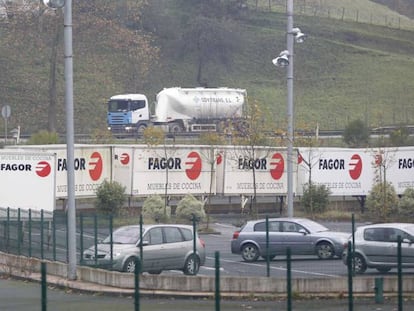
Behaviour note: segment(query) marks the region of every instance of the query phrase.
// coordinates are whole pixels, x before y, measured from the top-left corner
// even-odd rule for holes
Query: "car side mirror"
[[[413,241],[407,238],[404,238],[402,241],[402,243],[406,243],[411,245],[413,242]]]
[[[139,244],[139,245],[146,246],[150,244],[148,240],[144,240],[140,243]]]
[[[304,235],[307,235],[307,233],[305,229],[300,229],[298,232]]]

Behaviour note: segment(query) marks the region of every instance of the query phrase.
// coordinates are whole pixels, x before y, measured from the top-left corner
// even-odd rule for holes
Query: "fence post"
[[[270,264],[269,247],[269,218],[270,217],[266,216],[266,264],[267,270],[266,268],[267,273],[267,277],[270,277]]]
[[[43,261],[44,257],[44,252],[43,248],[44,240],[44,234],[43,230],[44,222],[44,212],[42,208],[40,215],[40,246],[41,258]]]
[[[196,217],[194,213],[192,214],[192,218],[193,236],[193,256],[195,262],[196,260],[196,250],[197,252],[196,243],[196,225]],[[194,275],[195,273],[195,265],[196,265],[194,261]]]
[[[218,251],[216,251],[215,254],[215,311],[220,311],[220,261],[219,259],[220,255]]]
[[[84,239],[83,234],[84,230],[83,225],[83,215],[82,212],[79,216],[80,226],[80,265],[83,265],[83,256],[84,246],[83,242]]]
[[[98,246],[97,225],[97,214],[94,214],[94,252],[95,262],[95,266],[97,266],[98,262]]]
[[[6,230],[6,247],[8,253],[10,251],[9,247],[10,249],[10,207],[7,208],[7,213]]]
[[[143,235],[143,217],[141,212],[140,217],[139,223],[140,225],[140,246],[139,244],[140,251],[140,255],[141,265],[143,262],[143,239],[142,241]]]
[[[109,217],[109,221],[110,239],[110,264],[112,270],[113,264],[113,216],[112,213]]]
[[[18,208],[17,213],[17,254],[20,255],[21,255],[21,239],[22,235],[21,230],[22,230],[21,225],[21,210],[22,209]]]
[[[403,288],[402,279],[402,247],[401,249],[402,240],[400,235],[398,235],[397,256],[398,254],[398,311],[402,311],[403,309]]]
[[[135,286],[134,295],[134,303],[135,311],[139,311],[140,309],[140,293],[139,286],[140,288],[139,281],[140,276],[141,264],[140,259],[136,258],[135,259],[134,281]]]
[[[46,269],[46,264],[45,262],[41,262],[41,301],[42,311],[46,311],[47,309],[47,283],[46,276],[47,278]]]
[[[32,211],[33,210],[29,209],[28,214],[28,223],[29,221],[28,228],[28,233],[29,245],[28,254],[29,252],[29,257],[32,257]]]
[[[351,243],[348,243],[347,254],[347,258],[348,278],[348,307],[349,305],[348,311],[353,311],[353,263],[353,261],[354,263]]]
[[[292,294],[291,275],[291,250],[289,246],[287,249],[287,291],[287,311],[292,311]]]

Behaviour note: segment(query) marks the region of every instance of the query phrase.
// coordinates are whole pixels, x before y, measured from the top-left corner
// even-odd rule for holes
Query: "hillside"
[[[349,121],[360,118],[372,127],[390,124],[414,124],[414,87],[414,21],[390,8],[372,1],[306,0],[304,7],[296,0],[294,23],[310,36],[304,44],[295,44],[294,83],[294,93],[296,126],[315,127],[318,123],[321,129],[343,129]],[[145,31],[152,35],[153,42],[160,50],[159,60],[151,65],[148,75],[132,86],[121,83],[119,78],[123,72],[118,70],[120,60],[118,48],[97,50],[93,37],[74,35],[74,49],[75,127],[77,133],[90,133],[97,129],[105,129],[105,100],[115,93],[144,92],[152,101],[156,93],[164,87],[179,86],[198,86],[197,77],[198,52],[193,49],[183,49],[185,36],[191,24],[191,18],[197,8],[189,6],[189,1],[181,0],[172,1],[153,0],[144,15],[143,26]],[[257,8],[254,1],[248,1],[248,7],[228,17],[223,25],[233,31],[229,40],[234,41],[225,61],[213,58],[203,69],[203,84],[207,86],[222,86],[246,88],[249,95],[249,101],[258,103],[267,109],[269,117],[277,128],[286,128],[286,72],[273,66],[272,61],[278,53],[286,48],[286,18],[282,1],[272,1],[271,10],[266,6],[267,0],[259,0]],[[31,133],[46,127],[48,94],[47,90],[49,63],[45,60],[33,62],[33,53],[8,48],[0,43],[0,91],[2,95],[2,103],[12,107],[12,116],[8,121],[9,130],[20,124],[23,133]],[[63,84],[63,60],[58,69],[59,131],[64,133]],[[84,50],[99,56],[91,61],[90,54],[85,54]],[[410,2],[399,0],[402,5]],[[5,126],[3,118],[0,125]],[[5,30],[6,24],[0,30]]]

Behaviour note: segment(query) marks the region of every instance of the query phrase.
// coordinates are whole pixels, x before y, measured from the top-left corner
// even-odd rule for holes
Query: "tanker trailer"
[[[172,88],[166,88],[158,93],[156,99],[155,114],[152,121],[155,125],[161,126],[170,132],[191,132],[214,131],[221,131],[231,123],[236,124],[242,121],[244,114],[244,106],[247,99],[246,90],[242,89],[226,88],[183,88],[176,87]]]

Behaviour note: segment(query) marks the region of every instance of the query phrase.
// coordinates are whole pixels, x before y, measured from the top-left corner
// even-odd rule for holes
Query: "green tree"
[[[387,221],[391,215],[397,212],[398,197],[396,193],[395,189],[391,183],[385,182],[379,182],[374,185],[367,197],[366,204],[368,210],[372,215],[374,217],[381,221]]]
[[[348,146],[353,147],[365,147],[368,145],[370,136],[370,131],[363,121],[362,121],[358,119],[357,120],[351,121],[347,126],[343,134],[343,140]]]
[[[329,200],[330,190],[325,185],[321,185],[310,183],[305,186],[304,192],[301,201],[303,207],[305,211],[313,216],[316,213],[321,213],[325,212],[329,204]]]
[[[119,183],[115,181],[110,182],[106,180],[96,189],[96,199],[95,206],[98,211],[106,214],[110,214],[114,215],[119,214],[120,210],[123,206],[126,200],[126,196],[125,191],[126,188]]]
[[[171,209],[169,206],[165,208],[165,203],[161,196],[159,195],[153,195],[148,197],[147,197],[143,204],[142,214],[144,218],[153,220],[154,221],[158,223],[159,222],[168,222],[171,216]]]
[[[220,20],[216,18],[210,18],[205,16],[199,15],[190,20],[185,28],[186,30],[182,37],[181,52],[181,57],[188,57],[188,53],[195,53],[197,60],[196,64],[197,68],[196,80],[198,84],[205,87],[209,86],[209,82],[208,71],[209,65],[217,62],[229,68],[231,67],[233,53],[240,45],[240,41],[237,29],[234,25],[231,20]],[[210,74],[216,75],[215,71]]]
[[[191,221],[194,216],[196,217],[197,221],[202,221],[205,219],[206,215],[204,208],[204,203],[196,199],[193,195],[189,194],[188,194],[183,198],[181,199],[177,206],[176,211],[176,215],[178,219],[185,221]]]
[[[403,216],[412,217],[414,214],[414,188],[407,188],[404,192],[401,199],[399,200],[398,207],[399,213]]]

